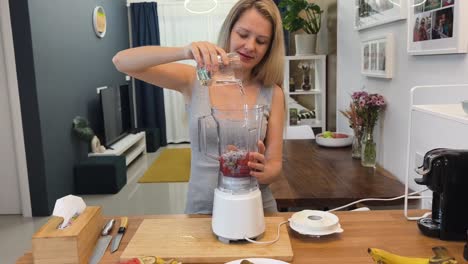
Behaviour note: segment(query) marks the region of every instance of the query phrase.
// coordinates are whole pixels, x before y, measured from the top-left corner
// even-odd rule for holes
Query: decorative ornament
[[[96,34],[99,38],[103,38],[105,36],[106,32],[107,25],[106,20],[106,15],[103,7],[101,6],[96,6],[93,12],[93,27]]]

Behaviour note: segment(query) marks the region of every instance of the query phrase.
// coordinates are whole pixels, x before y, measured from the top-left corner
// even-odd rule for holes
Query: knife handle
[[[128,217],[122,217],[121,219],[121,223],[119,228],[118,233],[125,233],[126,229],[128,225]]]
[[[112,220],[109,220],[107,224],[104,227],[102,231],[101,235],[104,236],[108,235],[110,230],[111,230],[114,224],[115,220],[114,219],[110,219]]]

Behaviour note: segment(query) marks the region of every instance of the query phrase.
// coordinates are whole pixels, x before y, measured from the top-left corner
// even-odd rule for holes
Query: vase
[[[298,66],[301,68],[303,76],[302,77],[302,82],[301,87],[304,91],[308,91],[311,90],[312,87],[310,81],[310,64],[306,63],[302,63]]]
[[[362,136],[361,147],[361,165],[365,167],[368,167],[375,168],[376,164],[376,144],[373,137],[373,128],[365,128]]]
[[[361,159],[361,154],[362,148],[361,146],[362,130],[360,127],[354,129],[354,135],[352,145],[352,149],[351,154],[352,158],[359,159]]]

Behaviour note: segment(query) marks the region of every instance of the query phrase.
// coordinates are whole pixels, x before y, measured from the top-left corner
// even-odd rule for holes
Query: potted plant
[[[306,0],[281,0],[279,6],[282,11],[283,27],[291,33],[301,30],[306,34],[295,34],[296,55],[313,54],[315,53],[316,35],[320,30],[321,26],[321,16],[323,11],[316,3],[310,3]]]

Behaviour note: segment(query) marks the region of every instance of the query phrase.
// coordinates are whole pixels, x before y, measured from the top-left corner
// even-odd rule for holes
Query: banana
[[[457,262],[454,258],[450,256],[446,248],[438,246],[439,247],[433,247],[432,249],[435,254],[436,255],[430,258],[425,258],[407,257],[394,254],[381,249],[373,248],[369,248],[368,251],[375,263],[380,264],[457,264]]]
[[[429,264],[429,258],[406,257],[394,254],[381,249],[373,248],[369,248],[368,251],[375,263],[380,264]]]

